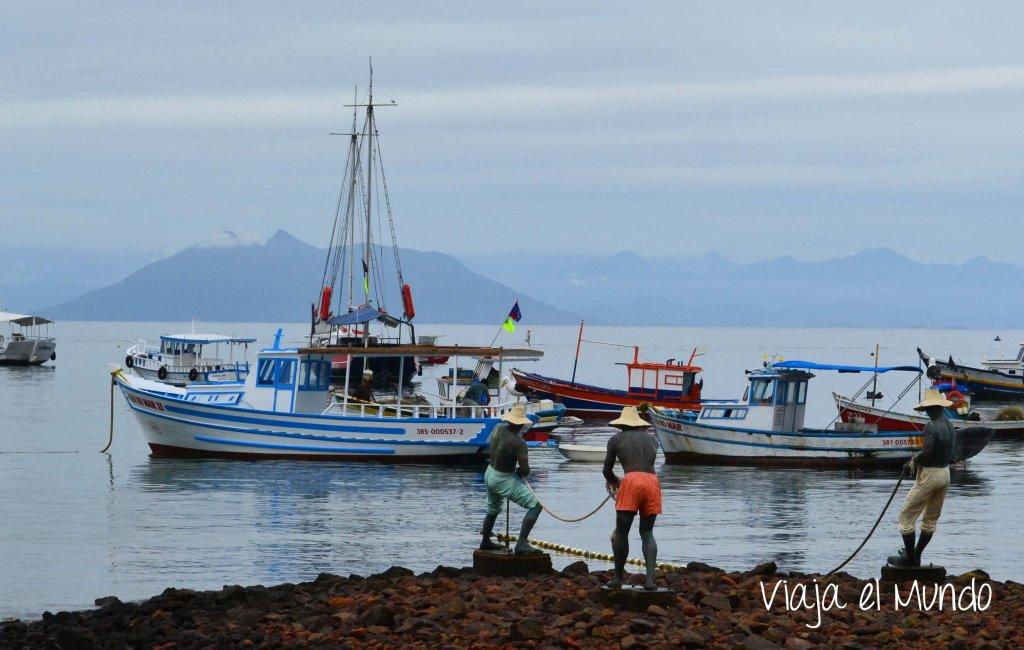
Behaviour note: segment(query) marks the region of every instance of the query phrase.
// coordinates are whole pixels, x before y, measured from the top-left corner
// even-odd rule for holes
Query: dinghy
[[[572,461],[589,462],[603,462],[606,454],[606,446],[601,445],[566,443],[559,443],[557,449],[566,458]]]

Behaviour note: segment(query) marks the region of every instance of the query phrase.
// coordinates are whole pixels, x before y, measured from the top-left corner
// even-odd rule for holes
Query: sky
[[[60,3],[7,1],[0,5],[0,228],[4,242],[118,250],[129,247],[171,252],[227,229],[247,240],[265,239],[281,228],[310,243],[326,246],[345,155],[346,140],[328,134],[348,129],[354,85],[365,91],[372,54],[377,99],[399,104],[378,111],[382,153],[401,246],[460,254],[504,252],[611,254],[625,249],[652,256],[693,256],[713,251],[741,262],[790,255],[803,259],[825,259],[883,245],[922,261],[962,261],[977,255],[1024,264],[1024,222],[1019,218],[1024,192],[1024,49],[1019,46],[1024,4],[977,2],[817,2],[299,3]]]

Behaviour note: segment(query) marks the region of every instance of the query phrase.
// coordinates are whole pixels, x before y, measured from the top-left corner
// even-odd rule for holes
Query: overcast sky
[[[1024,6],[1011,3],[774,3],[678,2],[654,3],[298,3],[298,10],[246,3],[57,3],[8,1],[0,7],[0,239],[99,248],[179,249],[224,228],[261,239],[282,228],[311,243],[326,245],[347,142],[327,132],[347,129],[353,84],[366,85],[368,55],[373,55],[377,97],[400,105],[378,111],[381,143],[401,245],[457,253],[486,251],[609,252],[631,250],[650,255],[690,255],[714,251],[741,261],[788,255],[815,260],[884,245],[922,260],[963,260],[976,255],[1024,263],[1024,183],[1024,53],[1020,35]]]

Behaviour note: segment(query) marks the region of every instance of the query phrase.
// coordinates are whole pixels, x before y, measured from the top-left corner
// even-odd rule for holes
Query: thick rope
[[[581,549],[536,539],[529,538],[528,542],[534,546],[566,554],[592,559],[610,562],[614,562],[614,555]],[[682,570],[685,566],[669,563],[658,563],[657,568],[666,571]],[[646,566],[646,561],[641,558],[627,558],[625,563],[637,566]],[[513,542],[519,538],[515,535],[503,535],[499,533],[495,537],[500,541]]]
[[[907,467],[908,466],[904,465],[896,485],[877,519],[865,538],[852,554],[844,561],[839,565],[827,573],[826,577],[834,574],[847,565],[860,552],[877,528],[892,502],[906,475]]]
[[[523,482],[532,495],[537,499],[538,503],[542,508],[546,512],[556,519],[564,522],[571,523],[582,521],[597,513],[612,497],[611,491],[599,505],[589,512],[579,517],[572,518],[563,516],[551,510],[540,498],[529,484],[524,477]]]
[[[117,370],[111,372],[110,407],[109,434],[108,441],[105,447],[99,453],[104,453],[108,451],[112,444],[114,432],[114,391],[116,384],[115,377],[122,372],[119,367]]]

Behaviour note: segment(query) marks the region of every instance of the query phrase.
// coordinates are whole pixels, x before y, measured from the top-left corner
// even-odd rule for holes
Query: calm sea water
[[[173,586],[201,589],[237,584],[293,582],[311,579],[321,572],[366,574],[398,564],[423,572],[440,564],[469,565],[485,507],[481,469],[318,462],[151,460],[137,423],[117,394],[115,404],[115,441],[109,454],[97,452],[106,444],[110,393],[106,363],[123,360],[129,339],[187,330],[187,324],[107,323],[60,323],[57,363],[43,368],[0,368],[0,618],[38,616],[45,610],[86,608],[100,595],[139,600]],[[827,571],[852,551],[873,522],[894,484],[894,471],[840,471],[660,466],[665,509],[655,528],[662,560],[674,562],[700,561],[739,570],[771,558],[784,570]],[[882,364],[916,364],[916,345],[940,356],[953,352],[967,362],[998,351],[992,337],[1001,334],[1007,354],[1024,333],[1005,331],[593,327],[584,334],[589,339],[639,346],[648,359],[686,358],[694,345],[702,347],[706,398],[738,397],[744,388],[743,369],[759,366],[765,354],[822,361],[870,364],[875,344],[882,344]],[[928,558],[958,572],[981,566],[1000,579],[1024,580],[1016,542],[1019,504],[1024,495],[1023,443],[996,441],[965,469],[954,470],[952,488]],[[604,498],[600,465],[565,462],[555,449],[531,451],[532,482],[547,504],[564,515],[583,514]],[[542,514],[534,537],[606,552],[614,514],[608,508],[580,524],[564,524]],[[577,376],[579,380],[621,388],[630,349],[585,342]],[[534,327],[531,340],[547,355],[529,368],[548,374],[569,376],[577,334],[576,327]],[[810,384],[808,425],[826,425],[835,416],[832,390],[853,393],[864,379],[860,376],[821,375]],[[863,576],[874,575],[899,540],[894,526],[901,494],[878,531],[849,569]],[[487,344],[497,327],[419,325],[419,333],[444,333],[448,342]],[[209,324],[201,329],[272,339],[271,324]],[[611,431],[591,426],[570,436],[581,441],[602,441]],[[895,396],[909,377],[882,376],[882,391]],[[499,340],[506,346],[521,344],[526,327]],[[304,325],[287,326],[285,340],[299,342]],[[517,530],[522,511],[514,510],[511,524]],[[576,558],[555,556],[562,566]]]

